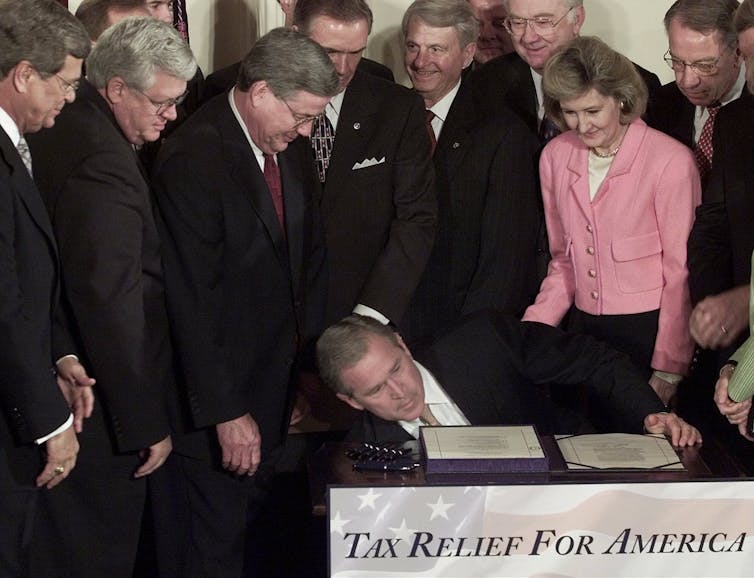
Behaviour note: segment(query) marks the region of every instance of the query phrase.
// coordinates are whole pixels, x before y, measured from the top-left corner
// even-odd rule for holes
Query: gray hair
[[[664,26],[668,32],[672,21],[677,20],[679,24],[703,34],[709,34],[715,32],[720,33],[724,46],[731,47],[737,46],[737,32],[734,25],[734,15],[738,7],[738,0],[677,0],[666,12],[664,19]]]
[[[297,92],[302,91],[318,96],[331,97],[338,93],[339,79],[335,68],[325,50],[318,44],[301,33],[292,29],[280,27],[271,31],[258,40],[241,62],[237,84],[239,90],[248,91],[253,84],[260,81],[265,81],[274,95],[280,98],[285,99]]]
[[[81,23],[67,10],[53,0],[0,0],[0,79],[4,79],[15,66],[23,60],[29,61],[36,71],[44,77],[48,77],[62,70],[67,55],[83,60],[89,53],[91,42]]]
[[[370,317],[356,314],[352,314],[326,329],[317,342],[316,351],[320,377],[325,384],[337,393],[351,396],[351,388],[342,381],[342,372],[358,363],[368,352],[369,338],[375,336],[385,338],[394,346],[401,347],[397,335],[391,328]]]
[[[109,17],[111,10],[122,13],[139,11],[138,12],[144,15],[150,15],[144,4],[144,0],[84,0],[77,9],[75,15],[83,24],[92,40],[96,41],[103,32],[109,27],[110,23]]]
[[[294,10],[293,23],[303,33],[308,35],[310,31],[310,25],[316,17],[325,16],[341,22],[355,22],[361,20],[366,20],[368,33],[372,32],[373,14],[365,0],[297,0]]]
[[[474,16],[471,7],[466,0],[416,0],[407,8],[402,21],[402,33],[405,39],[411,18],[417,18],[431,27],[439,28],[454,27],[457,34],[459,42],[462,48],[477,40],[479,33],[479,23]]]
[[[642,115],[646,108],[648,93],[646,85],[631,61],[611,48],[599,38],[592,36],[576,37],[561,51],[554,54],[547,63],[543,72],[542,86],[545,99],[546,114],[564,129],[565,125],[560,104],[562,101],[578,98],[593,88],[602,95],[612,97],[620,103],[621,122],[625,124]]]
[[[188,81],[194,76],[197,66],[190,48],[177,31],[170,26],[151,17],[130,17],[109,28],[101,35],[86,62],[87,79],[97,88],[104,88],[111,79],[118,76],[130,87],[137,90],[146,90],[153,85],[155,72],[160,71],[180,79]]]

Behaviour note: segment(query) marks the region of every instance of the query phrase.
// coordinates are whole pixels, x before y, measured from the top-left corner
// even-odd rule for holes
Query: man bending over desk
[[[348,436],[359,441],[405,441],[418,437],[420,425],[460,425],[535,424],[540,433],[587,433],[595,430],[582,418],[576,418],[568,410],[556,408],[549,399],[545,386],[566,387],[586,382],[591,393],[597,397],[614,431],[661,433],[668,436],[674,446],[688,446],[702,441],[698,430],[673,413],[667,413],[662,403],[628,358],[590,337],[565,333],[556,328],[533,322],[521,322],[511,316],[484,311],[463,319],[449,332],[441,336],[415,360],[399,335],[390,328],[364,316],[350,315],[327,329],[316,344],[321,377],[336,393],[337,397],[363,414]]]

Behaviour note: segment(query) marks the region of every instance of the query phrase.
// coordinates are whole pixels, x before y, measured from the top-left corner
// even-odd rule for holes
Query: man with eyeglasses
[[[550,124],[543,125],[544,107],[541,85],[541,75],[545,65],[551,56],[579,34],[586,15],[582,0],[503,0],[507,15],[505,25],[510,34],[515,52],[493,60],[474,72],[478,99],[483,109],[493,114],[500,105],[509,107],[522,117],[531,130],[544,142],[551,137]],[[656,75],[638,66],[636,67],[649,88],[650,96],[660,83]]]
[[[751,187],[747,184],[751,159],[751,95],[744,87],[745,70],[738,49],[734,16],[739,4],[736,0],[678,0],[667,12],[664,20],[669,42],[666,60],[675,72],[675,81],[663,87],[650,111],[649,123],[693,148],[704,182],[702,203],[696,210],[696,218],[688,242],[689,287],[694,308],[690,320],[690,332],[699,346],[691,376],[684,381],[679,389],[679,407],[698,421],[702,429],[723,439],[731,451],[745,464],[754,463],[752,447],[732,431],[726,420],[720,417],[713,400],[713,389],[719,370],[748,335],[748,307],[751,254],[753,247],[754,207],[751,203]]]
[[[0,1],[0,333],[3,339],[0,348],[0,576],[34,576],[30,546],[37,538],[36,522],[41,518],[37,501],[50,488],[63,486],[76,465],[79,448],[77,436],[92,399],[91,385],[76,357],[60,313],[60,266],[58,250],[48,216],[33,179],[35,161],[30,154],[25,136],[56,124],[60,111],[74,101],[75,95],[66,89],[62,81],[73,82],[80,77],[82,63],[91,48],[85,31],[69,12],[52,0]],[[73,393],[83,393],[85,398],[74,399]]]
[[[319,189],[307,140],[315,120],[338,89],[338,76],[325,50],[293,29],[277,28],[257,41],[243,60],[237,82],[227,95],[217,96],[193,115],[162,145],[152,178],[159,211],[169,313],[186,405],[167,470],[151,481],[161,484],[162,503],[179,502],[171,512],[156,512],[165,527],[157,529],[160,576],[241,576],[247,523],[257,523],[284,443],[291,414],[292,386],[296,381],[302,354],[321,329],[325,295],[324,244],[317,204]]]
[[[195,59],[185,42],[173,28],[150,17],[126,19],[102,33],[86,62],[87,77],[78,88],[72,78],[60,78],[60,89],[79,98],[61,113],[54,128],[30,139],[37,181],[50,214],[61,255],[65,297],[75,323],[75,338],[98,383],[99,400],[81,435],[80,468],[73,472],[71,483],[45,500],[49,541],[40,542],[45,551],[66,552],[67,568],[50,568],[50,574],[76,576],[130,576],[133,570],[147,488],[145,477],[163,464],[172,447],[165,397],[172,386],[171,353],[158,240],[149,187],[134,149],[158,138],[167,121],[175,117],[175,109],[196,69]]]

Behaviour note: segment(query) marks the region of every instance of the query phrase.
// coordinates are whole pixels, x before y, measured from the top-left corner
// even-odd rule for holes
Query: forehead
[[[558,15],[568,9],[566,0],[509,0],[509,6],[510,14],[521,17],[530,17],[540,15]]]
[[[595,89],[592,88],[585,93],[572,99],[567,99],[561,102],[561,108],[574,111],[583,110],[593,108],[600,108],[610,101],[611,97],[605,96]]]
[[[309,36],[324,48],[347,52],[359,50],[365,47],[368,34],[368,24],[366,19],[351,21],[342,21],[324,15],[314,17],[309,26]]]
[[[469,3],[474,11],[486,11],[494,9],[504,9],[503,0],[469,0]]]
[[[459,46],[459,41],[455,28],[451,27],[434,27],[417,17],[413,17],[409,22],[406,35],[408,40],[429,45],[435,44],[447,47]]]
[[[697,60],[703,58],[716,58],[720,53],[722,49],[722,34],[718,31],[705,33],[694,30],[682,24],[676,19],[670,22],[668,29],[668,33],[669,47],[674,56],[682,58],[686,60]]]
[[[363,357],[353,365],[342,370],[341,375],[342,380],[351,390],[354,395],[364,393],[383,382],[387,379],[392,369],[402,358],[403,350],[389,341],[385,336],[372,335],[367,338],[367,350]]]

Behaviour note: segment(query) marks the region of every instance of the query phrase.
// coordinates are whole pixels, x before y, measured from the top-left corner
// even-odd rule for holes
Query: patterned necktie
[[[559,135],[561,131],[555,123],[548,117],[544,116],[540,124],[539,129],[539,136],[541,144],[544,145],[548,143],[553,138]]]
[[[712,141],[715,118],[721,107],[720,103],[715,103],[708,106],[707,109],[709,116],[704,125],[694,152],[701,180],[704,183],[711,168],[713,153],[713,143]]]
[[[422,412],[419,418],[422,424],[430,426],[437,426],[441,425],[430,409],[429,404],[425,404],[424,410]]]
[[[269,154],[264,154],[264,177],[270,192],[280,226],[285,238],[284,204],[283,199],[281,179],[279,169],[273,156]]]
[[[435,117],[435,113],[429,109],[426,109],[426,125],[431,145],[431,155],[433,155],[435,151],[437,142],[436,137],[434,130],[432,126],[432,122]]]
[[[311,143],[314,153],[320,182],[324,183],[326,179],[326,175],[333,146],[335,136],[335,132],[326,114],[324,113],[317,117],[313,124],[313,128],[311,138]]]
[[[21,136],[16,147],[17,150],[27,170],[33,179],[32,164],[32,160],[30,150],[27,142],[23,136]]]

